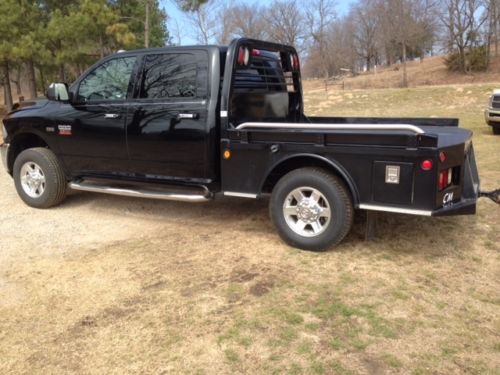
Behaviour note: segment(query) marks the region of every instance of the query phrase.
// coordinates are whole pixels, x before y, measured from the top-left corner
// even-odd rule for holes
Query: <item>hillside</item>
[[[441,85],[475,83],[485,83],[500,82],[500,56],[492,58],[491,66],[488,72],[484,72],[465,75],[457,73],[448,72],[444,63],[445,55],[426,58],[422,61],[412,61],[407,63],[408,81],[410,87],[429,85]],[[389,67],[378,68],[376,72],[372,71],[364,73],[354,77],[344,77],[345,89],[382,88],[394,88],[401,87],[402,75],[402,65],[396,64]],[[304,80],[304,89],[315,89],[324,88],[324,82],[321,80]],[[342,79],[332,82],[331,88],[334,89],[342,88]]]

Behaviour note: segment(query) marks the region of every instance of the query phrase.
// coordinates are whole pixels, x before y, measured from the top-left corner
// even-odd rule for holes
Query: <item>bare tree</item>
[[[257,39],[268,39],[269,37],[266,26],[266,22],[262,15],[266,10],[256,5],[251,5],[244,3],[229,6],[226,11],[227,17],[227,29],[224,30],[224,33],[233,37],[245,37]]]
[[[329,54],[328,58],[330,74],[335,75],[345,74],[346,71],[356,72],[358,68],[359,56],[356,47],[356,41],[354,37],[356,25],[351,17],[343,17],[345,18],[338,19],[329,26],[328,37],[329,42],[328,47]]]
[[[442,23],[448,32],[448,43],[452,48],[458,50],[460,67],[461,71],[465,73],[469,69],[466,56],[467,51],[478,45],[480,41],[479,38],[481,33],[481,29],[488,18],[488,12],[481,12],[484,7],[483,0],[444,0],[445,4],[440,17]]]
[[[194,29],[194,35],[193,35],[200,44],[209,44],[217,34],[217,28],[219,23],[218,16],[217,18],[219,3],[215,0],[211,0],[209,1],[203,2],[197,6],[187,11],[187,17]]]
[[[500,0],[486,0],[487,13],[488,17],[488,38],[487,36],[488,44],[488,53],[489,55],[492,42],[494,43],[495,56],[498,56],[499,33],[500,23]]]
[[[298,50],[302,50],[302,45],[306,34],[304,29],[305,27],[305,19],[296,0],[274,0],[264,12],[264,18],[267,24],[266,27],[269,38],[273,41],[289,45],[295,46]]]
[[[328,36],[327,38],[328,25],[332,23],[336,16],[335,7],[335,2],[332,0],[312,0],[306,12],[306,17],[309,30],[309,35],[313,42],[313,46],[321,62],[321,68],[325,81],[325,89],[327,89],[328,79],[329,79],[328,46]]]
[[[377,42],[378,40],[377,35],[379,31],[379,18],[376,12],[376,3],[372,0],[364,0],[366,1],[361,1],[351,9],[350,16],[355,26],[353,36],[354,37],[356,50],[358,54],[364,61],[364,65],[368,71],[374,65],[377,58],[378,50]]]
[[[409,53],[413,57],[424,57],[426,50],[431,49],[436,33],[435,10],[435,3],[431,0],[379,0],[378,5],[378,11],[381,22],[384,44],[386,51],[387,60],[391,61],[395,57],[399,58],[402,64],[402,87],[408,87],[407,66],[407,61]]]

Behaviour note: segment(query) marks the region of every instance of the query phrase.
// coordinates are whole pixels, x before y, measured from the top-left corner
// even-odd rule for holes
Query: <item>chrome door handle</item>
[[[196,119],[198,118],[198,114],[196,113],[180,113],[177,115],[177,119],[179,120],[184,119]]]
[[[120,117],[120,115],[118,114],[110,113],[106,113],[105,115],[104,113],[104,118],[107,119],[115,119]]]

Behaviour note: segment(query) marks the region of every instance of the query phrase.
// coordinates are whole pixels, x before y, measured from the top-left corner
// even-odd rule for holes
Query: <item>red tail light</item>
[[[300,67],[299,63],[299,59],[297,54],[294,54],[293,59],[293,66],[294,70],[297,70],[298,71]]]
[[[452,168],[448,168],[450,169],[443,170],[440,172],[438,182],[438,190],[443,190],[452,184]]]
[[[432,170],[433,164],[432,160],[428,159],[421,162],[421,168],[426,171]]]
[[[259,56],[261,55],[261,51],[257,49],[253,49],[252,52],[252,56]]]
[[[237,63],[240,65],[245,66],[249,63],[250,53],[248,49],[249,48],[241,47],[240,47],[238,52],[238,56]]]
[[[445,152],[441,151],[439,154],[439,158],[441,162],[444,162],[446,160],[446,156]]]

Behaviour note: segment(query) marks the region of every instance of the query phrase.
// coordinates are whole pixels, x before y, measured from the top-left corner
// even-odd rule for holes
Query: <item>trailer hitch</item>
[[[498,189],[488,192],[480,191],[479,193],[479,197],[486,197],[490,199],[494,202],[498,204],[500,204],[500,189]]]

